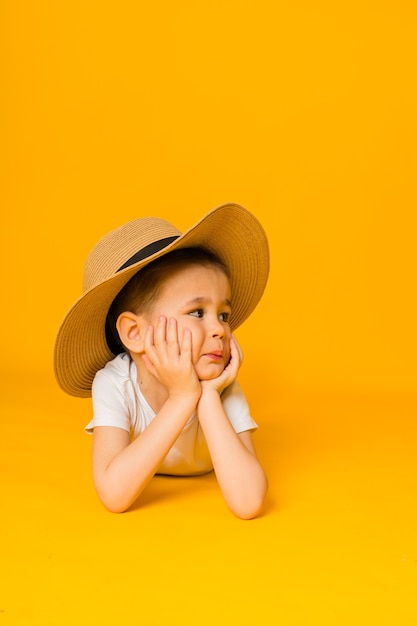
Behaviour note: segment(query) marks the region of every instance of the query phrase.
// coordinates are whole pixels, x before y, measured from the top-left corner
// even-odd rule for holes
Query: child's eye
[[[189,315],[194,316],[198,318],[202,318],[204,316],[204,312],[203,309],[197,309],[195,310],[190,312]]]
[[[228,322],[230,317],[230,313],[226,312],[224,312],[219,315],[221,321],[225,322],[226,323]]]

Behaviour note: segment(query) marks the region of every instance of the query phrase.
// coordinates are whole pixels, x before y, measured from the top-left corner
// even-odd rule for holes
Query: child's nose
[[[224,326],[220,320],[216,317],[215,317],[210,327],[210,335],[214,337],[218,337],[222,338],[224,335],[225,331]]]

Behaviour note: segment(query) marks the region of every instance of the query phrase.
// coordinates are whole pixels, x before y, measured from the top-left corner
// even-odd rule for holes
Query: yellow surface
[[[1,8],[1,144],[0,151],[2,322],[0,455],[1,479],[0,623],[37,625],[178,624],[337,626],[365,624],[413,626],[417,623],[416,316],[416,104],[416,10],[414,2],[245,2],[234,0],[203,2],[61,2],[6,0]],[[187,228],[211,207],[233,200],[250,208],[265,225],[271,244],[271,278],[262,303],[238,334],[246,355],[240,378],[260,428],[254,439],[272,485],[265,515],[251,522],[238,521],[226,510],[213,476],[188,479],[155,478],[139,507],[119,516],[107,513],[97,500],[90,476],[90,439],[82,430],[90,415],[90,402],[67,397],[56,387],[51,370],[54,336],[62,317],[80,292],[83,260],[97,238],[130,218],[154,214]]]

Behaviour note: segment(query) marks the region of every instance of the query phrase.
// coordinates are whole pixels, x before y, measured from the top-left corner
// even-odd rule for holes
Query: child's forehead
[[[195,262],[191,261],[186,263],[181,263],[164,268],[162,279],[164,280],[170,280],[181,279],[184,277],[205,276],[217,274],[227,277],[226,271],[221,266],[214,263],[207,262],[203,263],[197,261]]]
[[[220,294],[226,293],[230,297],[230,283],[228,277],[221,268],[214,265],[203,265],[192,264],[174,269],[166,274],[163,278],[160,285],[160,296],[165,295],[169,293],[173,296],[182,294],[188,292],[192,293],[205,291],[216,292]]]

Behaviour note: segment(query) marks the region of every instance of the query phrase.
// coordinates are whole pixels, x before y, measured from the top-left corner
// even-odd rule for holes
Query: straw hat
[[[90,252],[84,268],[83,294],[67,313],[60,327],[56,338],[54,354],[54,367],[57,380],[61,388],[71,396],[90,397],[92,382],[97,371],[115,356],[107,345],[105,331],[105,321],[113,300],[134,274],[152,261],[174,250],[189,247],[203,247],[214,253],[229,269],[232,298],[232,310],[230,325],[233,331],[251,314],[261,297],[266,285],[269,271],[269,250],[266,235],[260,223],[248,210],[236,204],[225,204],[212,210],[184,233],[163,219],[151,217],[140,218],[127,223],[103,237]]]

